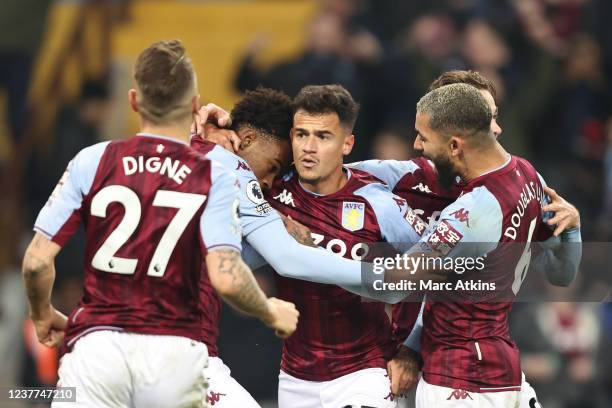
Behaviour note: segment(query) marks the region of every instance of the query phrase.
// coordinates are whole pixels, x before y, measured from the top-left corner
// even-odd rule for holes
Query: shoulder
[[[486,186],[478,186],[462,195],[458,199],[443,210],[440,219],[449,221],[460,229],[466,232],[476,240],[484,240],[490,237],[498,236],[503,222],[503,212],[499,201],[492,192],[488,190]]]
[[[409,165],[416,170],[413,171],[420,170],[421,170],[425,172],[431,172],[436,173],[437,171],[433,162],[430,160],[424,157],[418,157],[406,162],[411,164]]]
[[[395,172],[396,173],[411,173],[419,169],[420,167],[419,163],[417,162],[418,158],[413,160],[402,161],[394,160],[369,160],[347,164],[347,166],[353,169],[357,169],[366,171],[370,171],[373,169],[382,169]]]
[[[294,181],[295,183],[297,173],[292,169],[280,177],[276,178],[273,184],[268,193],[270,195],[277,194],[288,188]]]
[[[209,158],[207,158],[210,163],[210,174],[211,182],[218,182],[234,184],[238,184],[238,179],[234,173],[227,168],[224,164],[217,160]]]
[[[105,141],[84,148],[75,156],[74,160],[83,163],[87,163],[88,161],[92,161],[99,162],[99,161],[106,150],[111,143],[115,145],[120,145],[121,142],[115,142]]]
[[[447,207],[444,212],[448,214],[448,211],[457,211],[457,209],[464,209],[471,212],[475,218],[497,210],[501,213],[501,209],[499,201],[495,195],[485,186],[480,185],[463,194],[454,202]]]
[[[411,160],[407,161],[387,160],[367,160],[346,165],[354,171],[364,171],[374,176],[385,183],[391,188],[392,188],[403,178],[408,174],[411,174],[419,169],[418,164]]]
[[[225,167],[229,171],[233,172],[238,179],[256,179],[255,175],[244,159],[216,144],[215,147],[206,154],[206,158],[219,163]]]
[[[386,185],[379,182],[368,182],[355,190],[353,194],[364,198],[369,205],[374,209],[375,213],[385,213],[390,211],[403,213],[407,208],[407,204],[405,200],[392,193]]]
[[[77,185],[85,191],[88,191],[98,170],[102,158],[110,145],[120,145],[121,142],[112,142],[106,141],[89,146],[81,150],[71,161],[67,172],[70,173],[70,177],[74,179]]]
[[[407,161],[401,162],[405,170],[403,175],[410,177],[417,177],[421,179],[437,179],[437,171],[433,162],[428,159],[424,157],[418,157]]]

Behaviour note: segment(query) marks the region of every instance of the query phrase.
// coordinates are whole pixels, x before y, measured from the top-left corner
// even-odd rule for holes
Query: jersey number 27
[[[115,256],[120,247],[125,244],[139,225],[141,217],[141,203],[136,193],[127,187],[118,185],[112,185],[101,189],[94,197],[91,203],[91,214],[98,217],[106,217],[106,211],[109,204],[115,202],[121,203],[125,210],[123,219],[94,255],[91,265],[95,268],[106,272],[124,274],[134,274],[139,259],[124,258]],[[155,277],[163,277],[169,260],[178,240],[195,214],[205,201],[206,196],[202,195],[163,190],[158,190],[154,198],[152,206],[178,208],[177,212],[169,224],[157,246],[147,270],[147,275]]]

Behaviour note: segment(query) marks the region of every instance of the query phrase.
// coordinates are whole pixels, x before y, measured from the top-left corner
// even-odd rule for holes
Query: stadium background
[[[305,84],[337,82],[346,86],[363,106],[357,126],[357,145],[350,159],[411,157],[415,102],[442,70],[474,68],[494,80],[498,89],[499,121],[504,130],[500,140],[511,152],[530,158],[551,185],[581,210],[584,240],[610,242],[612,235],[612,5],[609,0],[494,0],[398,1],[387,0],[133,1],[126,0],[90,1],[4,0],[0,3],[0,316],[0,386],[54,384],[57,355],[37,344],[26,318],[26,304],[19,273],[20,261],[34,218],[72,156],[83,147],[102,140],[124,137],[137,130],[137,120],[126,105],[126,92],[131,82],[131,68],[137,54],[154,40],[182,38],[196,66],[202,98],[230,109],[242,90],[261,84],[281,88],[292,95]],[[510,325],[522,352],[524,371],[537,390],[544,407],[611,407],[612,399],[612,308],[610,303],[528,303],[516,305]],[[237,378],[260,402],[274,407],[280,344],[258,321],[242,318],[225,309],[221,326],[220,354]],[[68,314],[80,296],[83,239],[77,235],[58,258],[54,304]],[[266,271],[257,274],[262,286],[272,294],[274,281]]]

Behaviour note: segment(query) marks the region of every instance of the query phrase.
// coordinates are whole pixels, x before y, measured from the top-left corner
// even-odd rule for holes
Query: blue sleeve
[[[416,231],[413,223],[409,222],[409,208],[405,200],[391,193],[386,186],[378,183],[371,183],[355,191],[355,195],[361,196],[365,198],[374,210],[381,233],[384,240],[392,244],[413,244],[419,241],[421,234]]]
[[[239,192],[240,204],[239,209],[243,234],[245,237],[258,228],[270,222],[280,219],[279,215],[270,205],[264,197],[263,193],[255,175],[244,161],[238,156],[218,146],[206,155],[207,158],[218,161],[228,170],[233,172],[238,178],[240,185],[240,194]]]
[[[279,275],[286,277],[324,284],[332,284],[340,286],[354,293],[368,297],[379,296],[375,299],[394,303],[403,299],[405,294],[381,292],[372,294],[362,289],[362,268],[372,268],[371,264],[347,259],[329,252],[321,248],[315,248],[299,244],[286,230],[281,219],[277,221],[269,223],[254,231],[246,237],[246,241],[272,266]],[[257,259],[249,254],[250,261],[257,262]]]
[[[543,251],[540,252],[534,262],[536,268],[545,272],[548,280],[552,284],[556,286],[567,287],[572,283],[577,275],[582,256],[582,244],[580,228],[573,228],[562,232],[560,237],[552,237],[542,243]]]
[[[349,167],[368,172],[384,182],[392,191],[401,178],[403,178],[407,173],[411,173],[420,168],[413,161],[381,160],[368,160],[366,161],[357,162],[346,165]]]
[[[545,250],[541,252],[534,262],[541,269],[545,271],[548,279],[553,285],[566,287],[572,283],[577,275],[582,255],[581,233],[579,228],[572,229],[563,231],[559,237],[552,236],[542,243]],[[548,225],[547,221],[554,216],[554,212],[543,212],[543,218],[544,228],[554,229]],[[551,200],[549,196],[544,194],[542,198],[542,205],[550,204]],[[543,187],[548,186],[542,176],[538,173],[538,177]]]
[[[256,179],[249,179],[241,176],[240,185],[240,214],[242,221],[243,235],[247,236],[256,230],[269,223],[275,221],[282,221],[276,210],[274,210],[265,198],[259,183]]]
[[[328,252],[323,249],[310,247],[299,244],[286,230],[281,219],[263,226],[254,231],[246,237],[248,243],[272,266],[279,275],[314,282],[328,284],[338,284],[361,285],[361,262],[346,259]]]
[[[421,307],[416,321],[412,330],[409,335],[406,339],[403,344],[407,347],[417,352],[420,352],[421,347],[421,337],[423,326],[423,316],[424,308],[426,301],[424,300],[421,305]]]
[[[264,266],[268,264],[264,258],[243,238],[242,247],[242,253],[241,255],[244,262],[248,265],[251,270],[255,270]]]
[[[242,236],[238,211],[239,202],[237,181],[235,176],[218,163],[213,162],[211,170],[212,185],[210,189],[206,206],[200,219],[200,230],[202,241],[206,249],[210,250],[224,248],[232,248],[240,252]]]
[[[501,237],[503,217],[501,207],[496,198],[483,185],[462,196],[443,210],[436,225],[421,238],[421,243],[430,249],[439,252],[444,256],[457,257],[476,257],[481,256],[495,249]],[[460,243],[473,243],[470,245],[457,245]]]
[[[92,185],[102,156],[107,146],[111,142],[102,142],[88,147],[80,151],[68,165],[66,170],[45,205],[41,210],[35,222],[34,230],[46,236],[47,238],[52,239],[61,229],[74,212],[80,210],[84,196],[88,194]]]

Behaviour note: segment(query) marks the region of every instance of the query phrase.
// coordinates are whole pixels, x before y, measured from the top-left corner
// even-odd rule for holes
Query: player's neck
[[[311,192],[316,194],[323,195],[327,195],[332,194],[338,191],[344,187],[348,181],[348,176],[343,167],[341,167],[336,171],[335,171],[329,176],[324,179],[318,181],[314,183],[310,183],[307,181],[300,179],[300,183],[302,187]]]
[[[161,125],[157,125],[146,123],[142,123],[140,133],[145,133],[168,137],[182,141],[188,143],[190,142],[190,125],[179,124]]]
[[[487,173],[498,169],[504,166],[508,161],[511,155],[497,142],[489,148],[485,150],[476,151],[471,153],[471,157],[466,158],[465,162],[468,163],[462,176],[463,180],[468,181]]]

